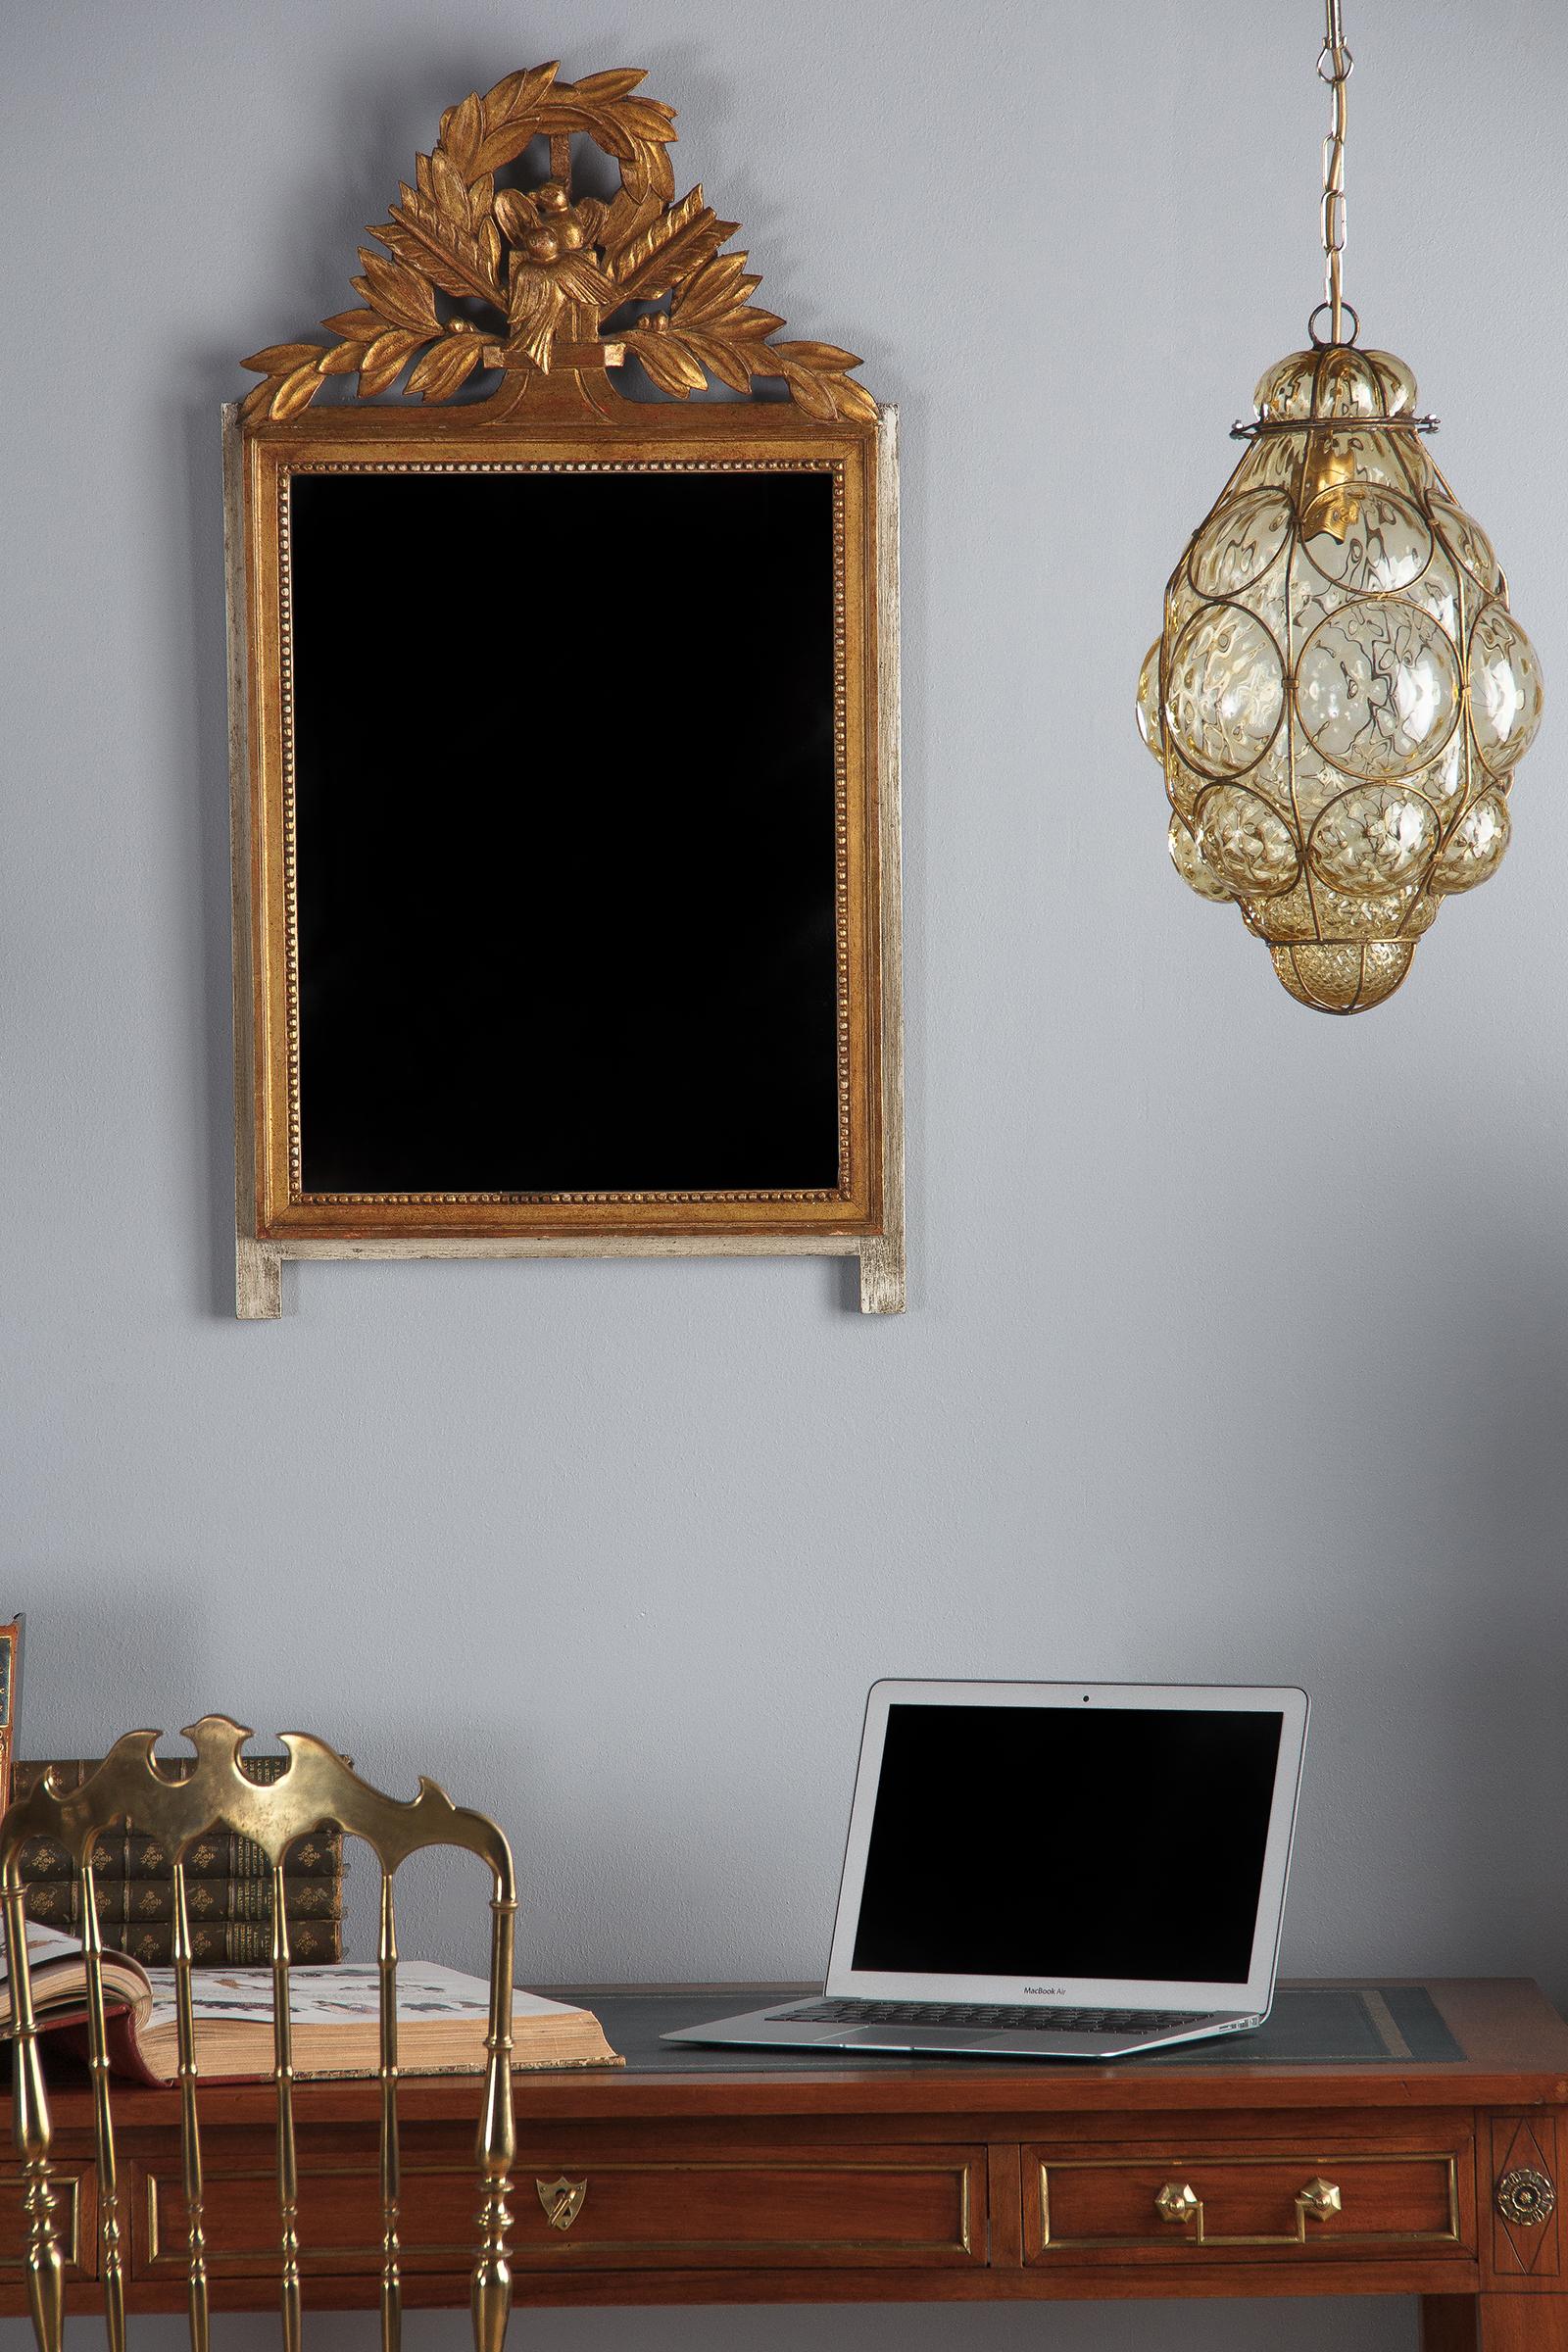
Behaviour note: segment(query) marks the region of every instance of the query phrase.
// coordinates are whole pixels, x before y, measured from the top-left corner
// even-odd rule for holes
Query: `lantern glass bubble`
[[[1381,1003],[1399,985],[1444,898],[1472,889],[1495,873],[1509,840],[1508,790],[1542,720],[1540,662],[1508,607],[1506,586],[1487,534],[1455,502],[1425,450],[1411,371],[1394,356],[1339,343],[1292,354],[1261,378],[1248,450],[1167,584],[1163,630],[1143,663],[1137,698],[1139,730],[1166,775],[1171,861],[1200,897],[1236,904],[1291,995],[1316,1009],[1348,1014]]]

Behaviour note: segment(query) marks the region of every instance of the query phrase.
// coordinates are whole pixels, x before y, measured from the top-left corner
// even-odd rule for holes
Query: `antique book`
[[[15,1720],[21,1681],[21,1658],[24,1619],[19,1617],[0,1624],[0,1814],[9,1806],[13,1793],[13,1762]]]
[[[373,1963],[293,1970],[290,2008],[293,2070],[296,2078],[376,2075],[379,2061],[378,1971]],[[407,1961],[398,1969],[398,2061],[400,2075],[481,2073],[484,2067],[489,1992],[486,1981],[434,1964]],[[206,2080],[267,2079],[273,2073],[271,1971],[258,1967],[204,1974],[192,1986],[197,2071]],[[177,2079],[177,2034],[172,1968],[144,1968],[123,1952],[104,1953],[105,1999],[113,2004],[108,2052],[113,2070],[158,2085]],[[610,2048],[596,2018],[588,2011],[517,1990],[514,1997],[514,2071],[624,2063]],[[30,1926],[27,1946],[39,2029],[66,2032],[74,2047],[85,2047],[85,1971],[79,1942],[43,1926]],[[0,1983],[0,2025],[10,2026],[12,1991],[8,1970]]]
[[[172,1873],[159,1880],[95,1879],[95,1907],[106,1934],[126,1925],[149,1925],[173,1919],[173,1881]],[[187,1907],[192,1924],[214,1925],[225,1921],[270,1921],[273,1907],[271,1884],[256,1880],[190,1880],[187,1885]],[[80,1918],[80,1887],[74,1877],[31,1882],[24,1896],[27,1915],[46,1924],[71,1929]],[[284,1911],[288,1919],[334,1920],[341,1918],[342,1889],[336,1881],[289,1875],[285,1881]]]
[[[188,1849],[184,1859],[187,1881],[208,1880],[270,1883],[271,1865],[260,1847],[238,1835],[219,1831],[204,1837]],[[93,1851],[93,1866],[99,1880],[169,1881],[172,1869],[171,1857],[159,1841],[147,1834],[118,1829],[99,1837]],[[319,1831],[300,1839],[287,1851],[286,1866],[290,1879],[334,1880],[345,1867],[340,1834]],[[54,1882],[74,1876],[74,1867],[65,1847],[47,1837],[25,1839],[19,1852],[19,1873],[25,1884]]]
[[[205,1836],[189,1848],[184,1858],[187,1878],[240,1879],[270,1882],[271,1865],[261,1848],[240,1835],[220,1830]],[[100,1878],[160,1879],[170,1876],[172,1859],[155,1838],[121,1826],[100,1836],[93,1852],[94,1871]],[[286,1868],[291,1876],[338,1877],[343,1867],[342,1838],[336,1831],[318,1831],[302,1838],[287,1851]],[[13,1793],[19,1800],[32,1791],[46,1772],[53,1771],[57,1788],[79,1788],[97,1768],[99,1759],[26,1760],[15,1763]],[[24,1881],[62,1879],[72,1875],[73,1864],[64,1847],[49,1838],[34,1838],[24,1844],[18,1862]],[[287,1760],[282,1754],[242,1758],[248,1776],[265,1785],[276,1780]],[[192,1758],[166,1758],[159,1762],[172,1777],[183,1779]]]
[[[204,1969],[223,1965],[259,1965],[270,1962],[271,1950],[270,1922],[233,1920],[191,1926],[192,1959]],[[340,1921],[289,1921],[290,1959],[321,1965],[342,1960],[342,1933]],[[113,1930],[119,1948],[144,1965],[160,1965],[172,1962],[172,1922],[167,1921],[145,1925],[125,1924]]]

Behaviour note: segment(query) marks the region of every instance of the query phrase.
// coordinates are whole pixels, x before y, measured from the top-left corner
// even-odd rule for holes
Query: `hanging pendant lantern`
[[[1254,423],[1233,429],[1249,446],[1213,509],[1193,537],[1166,588],[1163,632],[1146,659],[1137,694],[1140,731],[1166,773],[1171,859],[1200,897],[1238,904],[1249,930],[1267,944],[1279,981],[1304,1005],[1341,1014],[1367,1009],[1395,992],[1445,900],[1491,878],[1508,846],[1508,788],[1542,718],[1542,678],[1535,651],[1509,612],[1506,585],[1485,532],[1459,506],[1424,446],[1435,420],[1416,415],[1416,384],[1407,367],[1387,353],[1356,349],[1358,318],[1342,294],[1346,85],[1352,63],[1341,30],[1340,0],[1327,0],[1328,34],[1318,69],[1333,90],[1334,124],[1325,146],[1323,216],[1327,295],[1309,323],[1311,346],[1271,367],[1256,387]]]

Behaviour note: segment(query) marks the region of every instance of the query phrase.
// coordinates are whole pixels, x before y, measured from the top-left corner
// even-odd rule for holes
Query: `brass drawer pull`
[[[1168,2182],[1162,2186],[1155,2199],[1156,2210],[1161,2220],[1180,2227],[1191,2219],[1197,2218],[1199,2225],[1199,2241],[1202,2236],[1202,2204],[1190,2184],[1181,2182]]]
[[[1338,2184],[1319,2176],[1308,2181],[1295,2199],[1296,2223],[1295,2232],[1259,2234],[1224,2235],[1207,2233],[1204,2203],[1188,2181],[1167,2181],[1154,2199],[1156,2213],[1163,2222],[1183,2229],[1191,2221],[1195,2226],[1188,2242],[1197,2246],[1297,2244],[1308,2243],[1308,2220],[1322,2224],[1343,2211],[1343,2194]]]
[[[1308,2217],[1321,2223],[1344,2210],[1342,2191],[1337,2184],[1318,2176],[1305,2184],[1296,2199],[1301,2240],[1305,2241],[1305,2222]]]
[[[536,2190],[549,2225],[563,2231],[569,2230],[581,2211],[587,2195],[588,2183],[586,2179],[573,2181],[563,2176],[551,2180],[536,2179]]]

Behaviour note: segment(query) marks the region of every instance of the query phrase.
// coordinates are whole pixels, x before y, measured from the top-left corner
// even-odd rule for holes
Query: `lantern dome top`
[[[1255,412],[1259,422],[1279,423],[1354,418],[1372,421],[1413,416],[1417,387],[1410,368],[1393,354],[1337,344],[1292,353],[1269,368],[1259,380],[1254,393]]]

